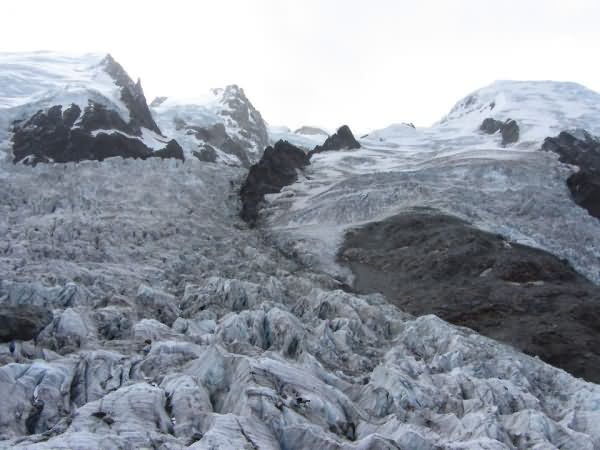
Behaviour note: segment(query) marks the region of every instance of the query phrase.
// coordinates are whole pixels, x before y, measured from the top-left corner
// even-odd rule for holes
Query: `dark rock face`
[[[267,147],[260,161],[251,167],[247,177],[240,191],[240,195],[242,203],[241,217],[252,226],[256,223],[260,203],[264,200],[264,195],[279,192],[285,186],[293,183],[297,178],[297,170],[310,164],[308,155],[303,151],[287,142],[280,140],[272,147]]]
[[[118,130],[131,135],[134,130],[116,112],[91,101],[81,116],[81,110],[77,105],[72,105],[62,112],[62,105],[56,105],[45,111],[38,111],[28,121],[15,123],[13,129],[13,161],[34,164],[53,161],[61,163],[86,160],[102,160],[109,157],[120,156],[126,158],[140,158],[145,159],[151,157],[174,158],[183,159],[183,151],[177,142],[171,140],[164,149],[156,151],[148,147],[140,140],[114,132],[93,132],[99,130]],[[81,120],[75,125],[80,116]]]
[[[494,134],[500,130],[502,129],[504,123],[495,119],[491,118],[485,118],[480,127],[480,131],[481,131],[487,134]]]
[[[427,209],[421,209],[395,216],[348,232],[338,255],[339,261],[349,267],[356,277],[354,288],[361,293],[381,292],[392,302],[408,312],[418,315],[433,313],[452,323],[471,328],[487,336],[507,343],[531,355],[537,355],[545,361],[590,381],[600,382],[600,290],[563,261],[544,251],[505,241],[502,237],[478,230],[460,219]]]
[[[168,142],[166,147],[162,149],[153,152],[151,156],[154,157],[159,157],[163,159],[167,159],[170,158],[184,160],[184,153],[182,148],[176,140],[173,139]]]
[[[513,143],[518,142],[520,134],[519,126],[516,121],[512,119],[508,119],[504,122],[502,122],[492,118],[486,118],[482,123],[479,130],[487,134],[494,134],[500,131],[502,136],[502,145],[507,145]]]
[[[214,148],[211,145],[205,144],[201,146],[199,151],[194,151],[193,156],[202,161],[213,163],[215,163],[217,159],[217,154]]]
[[[580,170],[580,171],[570,176],[567,180],[567,184],[574,200],[577,204],[588,210],[589,214],[597,218],[600,218],[600,173],[588,170]]]
[[[320,153],[325,151],[347,149],[357,149],[361,147],[360,143],[355,139],[350,129],[347,125],[344,125],[338,129],[337,132],[327,138],[323,145],[317,146],[309,153],[309,157],[316,153]]]
[[[78,105],[73,104],[65,110],[62,115],[63,125],[67,128],[72,128],[78,118],[81,114],[81,109]]]
[[[140,80],[134,83],[122,66],[116,62],[110,54],[101,63],[104,67],[104,69],[121,89],[121,98],[129,110],[130,114],[130,126],[139,133],[141,126],[160,134],[162,133],[156,124],[148,107],[146,99],[144,95]]]
[[[213,119],[213,124],[200,126],[189,123],[178,117],[173,118],[177,131],[184,130],[186,134],[194,136],[199,141],[198,149],[191,152],[199,159],[214,163],[217,159],[216,149],[222,152],[236,157],[240,162],[242,166],[248,168],[258,160],[263,149],[269,145],[269,138],[266,124],[260,113],[252,104],[246,96],[243,89],[235,85],[230,85],[223,89],[214,89],[213,91],[217,96],[222,107]],[[152,105],[156,107],[161,105],[167,97],[159,97],[153,101]]]
[[[0,342],[8,342],[14,340],[21,340],[25,341],[33,339],[52,321],[53,317],[52,312],[43,307],[34,305],[10,305],[0,304]]]
[[[520,134],[520,130],[516,121],[509,118],[504,124],[501,131],[502,137],[502,141],[503,145],[507,145],[513,143],[518,142]]]
[[[600,218],[600,141],[584,130],[579,130],[575,132],[562,132],[556,137],[544,139],[542,150],[555,152],[560,156],[559,160],[564,163],[579,166],[579,171],[567,178],[567,185],[576,204],[586,209],[594,217]]]
[[[191,132],[193,132],[196,138],[209,144],[214,153],[214,147],[220,148],[222,150],[226,153],[236,156],[241,162],[244,167],[250,167],[251,163],[246,149],[243,143],[230,137],[228,134],[224,124],[220,123],[217,123],[209,127],[190,127]],[[207,147],[203,147],[202,151]],[[216,151],[215,153],[215,161],[216,159]]]
[[[136,128],[125,122],[116,111],[108,109],[103,105],[91,101],[85,109],[79,125],[83,130],[90,132],[96,130],[108,130],[115,129],[131,135],[137,135],[141,134],[139,128]]]
[[[252,104],[245,94],[244,90],[236,85],[230,85],[224,88],[223,97],[223,103],[228,107],[222,110],[222,114],[229,117],[239,126],[241,135],[247,139],[255,142],[260,149],[265,148],[269,142],[268,132],[264,121],[260,113]]]

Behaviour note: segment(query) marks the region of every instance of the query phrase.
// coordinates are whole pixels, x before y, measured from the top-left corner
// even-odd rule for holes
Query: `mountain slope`
[[[546,137],[555,135],[567,129],[578,128],[586,129],[593,134],[600,134],[600,94],[590,90],[576,83],[547,81],[498,81],[472,93],[457,103],[448,114],[434,127],[440,130],[447,129],[466,134],[476,131],[484,120],[489,117],[503,121],[510,118],[517,120],[521,131],[521,143],[536,145]]]
[[[161,127],[168,135],[173,136],[180,142],[188,156],[195,156],[202,160],[210,162],[220,162],[231,165],[239,165],[247,167],[258,160],[269,143],[266,125],[260,113],[247,98],[243,90],[234,84],[222,89],[213,89],[203,97],[184,99],[161,97],[152,102],[152,109]]]
[[[471,112],[456,117],[456,109],[443,121],[427,130],[398,125],[370,133],[360,141],[362,148],[315,154],[296,182],[269,197],[257,217],[283,252],[297,257],[310,267],[319,267],[358,293],[384,293],[388,300],[415,314],[433,313],[456,324],[468,326],[594,381],[600,380],[600,354],[597,341],[596,317],[600,317],[600,290],[586,279],[574,283],[557,274],[570,272],[569,264],[595,283],[600,282],[600,222],[575,202],[566,186],[574,167],[561,164],[556,154],[541,151],[545,132],[561,126],[558,121],[534,125],[530,117],[561,117],[558,110],[538,112],[539,105],[562,105],[562,83],[557,83],[536,101],[534,96],[520,108],[507,102],[502,106],[531,139],[538,132],[542,138],[508,145],[498,136],[479,132],[477,121],[487,113]],[[556,278],[543,276],[552,259],[550,254],[542,258],[533,248],[541,249],[562,259],[563,270],[551,270]],[[582,109],[596,98],[598,94],[582,91]],[[524,250],[521,254],[501,251],[504,245]],[[416,212],[423,208],[436,212],[419,218]],[[563,102],[575,109],[570,90]],[[491,237],[473,232],[471,226],[491,233]],[[582,122],[593,128],[593,118],[584,116]],[[444,224],[437,229],[427,231],[436,220]],[[453,221],[461,218],[465,226],[457,227]],[[519,98],[516,93],[505,98]]]
[[[163,137],[148,108],[140,82],[134,83],[120,65],[109,55],[93,54],[70,56],[48,52],[24,54],[0,53],[0,140],[13,156],[15,162],[22,161],[32,163],[57,161],[62,162],[90,159],[102,159],[113,156],[144,158],[155,156],[183,158],[181,150],[175,142]]]

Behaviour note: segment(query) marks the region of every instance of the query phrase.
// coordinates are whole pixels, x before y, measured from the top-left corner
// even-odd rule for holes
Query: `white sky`
[[[497,79],[547,79],[575,81],[600,92],[600,0],[283,0],[172,0],[166,1],[104,0],[98,3],[84,0],[3,0],[1,6],[0,51],[53,50],[76,52],[98,51],[111,53],[135,79],[140,76],[149,102],[157,95],[196,96],[214,87],[237,82],[270,124],[294,127],[307,124],[333,128],[347,122],[357,133],[404,121],[426,126],[441,118],[462,96]]]

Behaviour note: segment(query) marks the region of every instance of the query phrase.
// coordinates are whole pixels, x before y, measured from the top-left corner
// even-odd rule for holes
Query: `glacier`
[[[422,130],[401,124],[373,132],[360,141],[362,148],[315,154],[296,182],[267,197],[256,229],[241,221],[238,192],[247,171],[224,158],[214,164],[196,159],[110,159],[61,164],[13,165],[8,128],[3,129],[0,164],[0,305],[33,305],[51,309],[53,318],[35,340],[0,343],[0,449],[158,448],[163,449],[531,449],[600,449],[600,387],[465,328],[454,326],[433,315],[413,316],[390,304],[382,295],[346,292],[353,275],[337,263],[336,252],[346,230],[415,206],[429,206],[463,218],[483,228],[569,259],[579,271],[598,283],[598,221],[571,201],[564,180],[574,169],[559,163],[556,155],[538,151],[538,136],[553,135],[553,121],[532,123],[530,127],[549,127],[530,133],[523,118],[523,141],[503,148],[498,137],[476,132],[483,115],[474,111]],[[528,83],[522,89],[561,125],[561,112],[555,100],[545,104],[543,99],[564,91],[559,85]],[[6,122],[29,107],[29,100],[18,100],[14,79],[0,113]],[[504,83],[493,88],[494,95],[480,94],[481,106],[522,88]],[[596,116],[584,114],[566,124],[597,132]],[[506,103],[499,118],[520,120],[518,106]],[[38,67],[63,66],[61,58],[45,55]],[[169,139],[171,130],[153,110],[160,128]],[[582,105],[597,93],[580,92]],[[232,135],[240,130],[221,121]]]

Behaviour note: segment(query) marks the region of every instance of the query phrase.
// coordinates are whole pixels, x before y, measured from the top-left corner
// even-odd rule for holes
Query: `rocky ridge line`
[[[573,131],[564,131],[555,137],[547,137],[542,146],[542,150],[551,151],[559,155],[559,161],[576,166],[580,169],[568,177],[566,182],[575,203],[586,209],[592,216],[600,218],[600,140],[584,130],[575,130]]]

